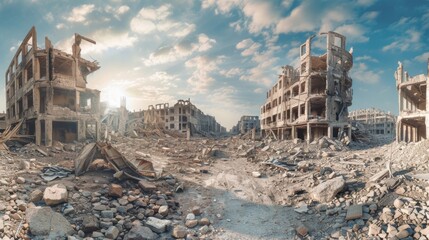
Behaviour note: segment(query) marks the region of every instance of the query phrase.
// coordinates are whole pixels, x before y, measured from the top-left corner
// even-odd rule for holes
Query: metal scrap
[[[51,166],[49,167],[44,167],[41,172],[43,172],[39,175],[46,181],[51,181],[58,178],[62,178],[66,177],[72,173],[72,171],[68,169],[62,167],[56,166]]]

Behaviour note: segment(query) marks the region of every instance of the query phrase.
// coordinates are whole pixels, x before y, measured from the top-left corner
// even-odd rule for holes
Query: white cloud
[[[351,75],[353,79],[367,84],[375,84],[380,82],[381,80],[381,75],[384,71],[378,71],[370,70],[366,64],[361,62],[360,62],[356,64],[355,64],[353,68],[352,67]]]
[[[216,40],[210,38],[204,34],[200,34],[195,38],[197,38],[195,42],[182,41],[175,45],[171,46],[166,46],[159,49],[155,52],[150,54],[148,58],[144,58],[143,61],[146,66],[150,66],[172,62],[176,61],[183,58],[191,55],[195,52],[204,52],[212,48],[216,41]]]
[[[365,28],[358,24],[346,24],[348,25],[343,25],[335,29],[334,31],[343,35],[346,36],[347,40],[350,42],[366,42],[370,39],[369,38],[365,36],[366,30]]]
[[[262,88],[257,88],[253,90],[254,93],[258,93],[259,94],[264,92],[264,89]]]
[[[418,49],[421,45],[420,41],[422,33],[414,29],[410,29],[405,32],[407,34],[403,34],[394,41],[391,43],[387,45],[382,48],[383,51],[392,51],[396,50],[405,51],[411,49]]]
[[[66,28],[66,25],[64,23],[60,23],[56,25],[57,30],[58,29],[62,29]]]
[[[415,57],[414,60],[416,60],[420,62],[427,62],[429,57],[429,52],[426,52],[422,54]]]
[[[254,42],[253,40],[248,38],[243,40],[238,43],[237,42],[236,48],[240,50],[243,49],[243,50],[241,53],[242,56],[249,56],[253,55],[258,52],[258,51],[262,44]]]
[[[229,26],[234,29],[235,32],[240,32],[242,29],[242,22],[243,21],[239,20],[238,21],[230,23]]]
[[[242,0],[203,0],[202,3],[202,8],[204,9],[212,7],[215,7],[217,11],[223,14],[229,13],[234,7],[238,6],[241,1]]]
[[[362,56],[354,57],[355,62],[359,61],[363,61],[376,62],[374,63],[379,62],[378,60],[370,56],[366,55]]]
[[[87,15],[94,11],[95,7],[95,5],[93,4],[86,4],[73,8],[70,14],[66,19],[69,22],[73,22],[78,23],[85,22],[87,18]]]
[[[282,6],[287,9],[289,9],[292,5],[294,1],[295,0],[283,0],[282,2]]]
[[[280,19],[280,15],[278,11],[273,7],[270,1],[252,2],[250,1],[244,4],[243,12],[250,20],[248,27],[249,33],[260,33],[261,30],[269,27]]]
[[[367,7],[372,5],[378,0],[357,0],[357,4],[363,6]]]
[[[343,1],[331,1],[330,4],[318,4],[318,1],[303,1],[300,5],[292,10],[290,15],[281,19],[278,23],[275,29],[276,33],[305,32],[318,30],[322,32],[324,31],[328,31],[345,22],[345,21],[354,19],[355,14],[351,5]]]
[[[148,34],[153,32],[156,30],[159,32],[163,32],[167,33],[167,35],[175,37],[184,37],[195,31],[196,25],[181,21],[174,21],[168,17],[172,14],[171,9],[172,8],[170,4],[165,4],[157,8],[142,8],[136,16],[131,20],[130,25],[131,30],[137,33],[142,34]]]
[[[237,76],[242,74],[242,69],[238,68],[232,68],[228,70],[222,70],[221,69],[220,74],[228,78],[233,78],[231,77]]]
[[[130,7],[126,5],[121,5],[119,8],[110,6],[111,5],[107,5],[105,8],[105,12],[113,14],[113,15],[116,19],[120,20],[121,16],[126,13],[130,10]]]
[[[136,41],[138,40],[136,36],[132,36],[127,32],[117,32],[110,29],[102,29],[92,33],[87,36],[96,41],[96,44],[86,43],[88,42],[83,41],[81,45],[82,50],[82,54],[89,54],[93,53],[98,54],[110,49],[120,49],[129,47],[133,46]],[[56,44],[56,47],[62,50],[67,52],[71,52],[71,47],[74,41],[74,36],[71,37]]]
[[[187,81],[190,86],[191,86],[192,90],[191,94],[200,93],[206,93],[211,84],[215,81],[213,77],[210,76],[210,73],[218,69],[218,65],[223,60],[219,57],[213,59],[208,57],[203,56],[199,56],[191,59],[185,62],[185,65],[187,68],[194,69],[194,71],[191,76]]]
[[[379,12],[375,11],[368,11],[370,12],[365,12],[361,17],[361,19],[367,21],[371,21],[375,19],[379,14]]]

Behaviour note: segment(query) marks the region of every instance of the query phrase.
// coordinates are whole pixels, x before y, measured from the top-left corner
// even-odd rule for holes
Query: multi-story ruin
[[[235,134],[244,134],[253,129],[255,129],[256,132],[260,132],[260,125],[259,116],[242,116],[238,122],[232,129],[232,133]]]
[[[188,129],[204,133],[222,133],[227,130],[216,121],[215,117],[205,114],[193,104],[189,100],[179,100],[174,106],[170,107],[168,103],[156,104],[155,106],[151,105],[143,112],[144,120],[144,124],[145,128],[151,128],[175,130],[181,132],[186,132]]]
[[[327,32],[318,36],[326,38],[326,47],[323,54],[317,56],[312,54],[312,41],[315,36],[308,38],[306,42],[300,46],[300,59],[299,66],[295,68],[289,65],[282,67],[282,73],[275,84],[267,93],[266,103],[261,108],[261,127],[263,135],[271,134],[280,139],[291,139],[298,138],[309,141],[325,136],[333,138],[343,134],[351,135],[351,129],[348,119],[348,108],[352,103],[352,80],[348,74],[353,64],[353,58],[351,53],[345,49],[346,45],[346,37],[334,32]]]
[[[404,68],[401,62],[398,63],[398,67],[395,73],[396,85],[398,91],[399,103],[399,115],[397,119],[396,136],[397,141],[414,142],[422,140],[427,138],[427,134],[429,131],[429,111],[427,110],[428,102],[428,90],[427,86],[429,77],[429,58],[428,60],[428,75],[422,74],[415,76],[409,76],[407,72]]]
[[[20,134],[35,136],[36,144],[52,145],[53,141],[68,142],[85,139],[90,137],[97,139],[99,135],[99,107],[100,91],[86,88],[87,82],[87,76],[100,68],[97,62],[92,62],[82,58],[80,44],[82,40],[95,44],[94,41],[76,33],[71,54],[55,49],[50,40],[45,37],[45,48],[39,48],[37,44],[37,35],[34,26],[26,36],[17,50],[5,74],[6,81],[6,122],[9,127],[23,121]]]
[[[362,109],[353,111],[349,113],[349,117],[350,121],[354,121],[359,123],[365,129],[360,129],[372,134],[391,135],[395,135],[396,116],[395,116],[389,112],[386,112],[378,109],[372,108],[367,109]]]

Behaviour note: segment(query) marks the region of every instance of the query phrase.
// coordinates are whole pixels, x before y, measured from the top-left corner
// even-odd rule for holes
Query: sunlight
[[[127,94],[126,93],[123,89],[117,87],[113,88],[114,87],[108,87],[101,92],[101,101],[103,101],[107,102],[109,107],[120,107],[121,98],[124,97],[126,97]]]

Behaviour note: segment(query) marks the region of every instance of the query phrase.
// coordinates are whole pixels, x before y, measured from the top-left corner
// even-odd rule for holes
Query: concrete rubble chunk
[[[346,216],[346,220],[352,220],[362,218],[363,214],[362,207],[362,205],[352,205],[348,207]]]
[[[62,203],[67,202],[68,198],[68,192],[65,186],[61,184],[56,184],[54,185],[46,188],[43,195],[43,199],[45,203],[49,206],[56,205]]]
[[[158,234],[154,233],[150,228],[146,226],[142,226],[140,222],[138,220],[137,222],[133,222],[133,226],[129,232],[124,236],[124,240],[154,240],[159,238]]]
[[[162,233],[166,231],[171,224],[171,220],[167,220],[161,219],[154,217],[148,217],[148,218],[145,223],[151,230],[157,233]]]
[[[48,239],[64,238],[68,235],[72,235],[75,233],[70,223],[60,214],[55,212],[49,207],[36,207],[32,208],[28,208],[26,211],[26,220],[29,225],[29,229],[32,235],[39,236],[44,236]]]
[[[43,198],[43,193],[40,189],[36,189],[30,193],[29,200],[32,202],[37,202],[42,200]]]
[[[142,189],[144,191],[153,191],[157,189],[157,187],[152,183],[146,180],[140,180],[138,184],[139,184],[139,185]]]
[[[119,198],[122,197],[123,193],[123,189],[121,185],[115,184],[111,184],[109,190],[109,196],[115,197]]]
[[[310,191],[310,196],[315,200],[321,202],[328,202],[332,200],[337,194],[339,192],[343,189],[345,185],[345,181],[343,177],[341,176],[340,176],[335,178],[321,183],[315,187]]]

